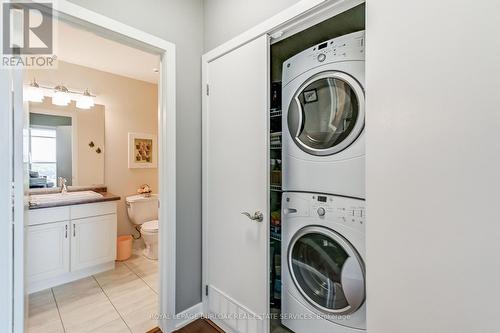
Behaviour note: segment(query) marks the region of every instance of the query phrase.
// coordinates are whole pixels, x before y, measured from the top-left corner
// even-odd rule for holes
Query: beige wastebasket
[[[123,235],[125,236],[121,236],[117,237],[117,255],[116,260],[119,261],[123,261],[129,259],[132,253],[132,245],[133,239],[132,235]]]

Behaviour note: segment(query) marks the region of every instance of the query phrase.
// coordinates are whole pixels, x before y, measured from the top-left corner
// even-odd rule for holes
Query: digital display
[[[318,201],[321,202],[325,202],[326,204],[327,200],[327,197],[325,196],[318,196]]]
[[[328,43],[323,43],[322,45],[321,43],[318,47],[318,51],[319,50],[323,49],[327,47]]]

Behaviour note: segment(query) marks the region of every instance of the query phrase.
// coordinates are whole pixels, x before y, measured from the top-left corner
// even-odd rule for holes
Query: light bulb
[[[71,102],[71,98],[68,90],[65,86],[59,85],[55,87],[53,96],[52,97],[52,104],[60,106],[66,106]]]
[[[80,109],[88,109],[92,108],[95,104],[94,105],[94,100],[89,91],[87,90],[86,89],[82,96],[79,96],[79,97],[76,102],[76,107]]]
[[[35,79],[29,86],[23,91],[24,97],[23,99],[26,101],[39,103],[43,102],[44,96],[44,94],[42,90],[39,86]]]

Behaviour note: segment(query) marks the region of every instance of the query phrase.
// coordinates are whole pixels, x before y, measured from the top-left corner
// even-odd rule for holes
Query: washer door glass
[[[325,72],[317,75],[308,80],[296,93],[290,104],[288,112],[288,125],[291,135],[295,142],[302,150],[314,155],[331,155],[344,149],[357,139],[364,126],[364,92],[357,81],[345,73],[335,72]]]
[[[357,253],[343,237],[328,229],[320,227],[306,227],[297,233],[290,244],[289,253],[289,266],[292,277],[298,289],[305,299],[316,308],[327,313],[348,314],[357,310],[364,301],[365,295],[364,272],[362,261]]]

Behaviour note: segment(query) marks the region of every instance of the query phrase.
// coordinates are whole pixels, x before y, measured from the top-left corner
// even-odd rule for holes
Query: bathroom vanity
[[[27,230],[27,278],[28,292],[31,293],[79,279],[114,268],[116,253],[117,219],[117,207],[116,202],[121,198],[107,193],[102,193],[94,197],[77,194],[70,200],[44,200],[45,195],[40,196],[38,203],[30,206]]]

